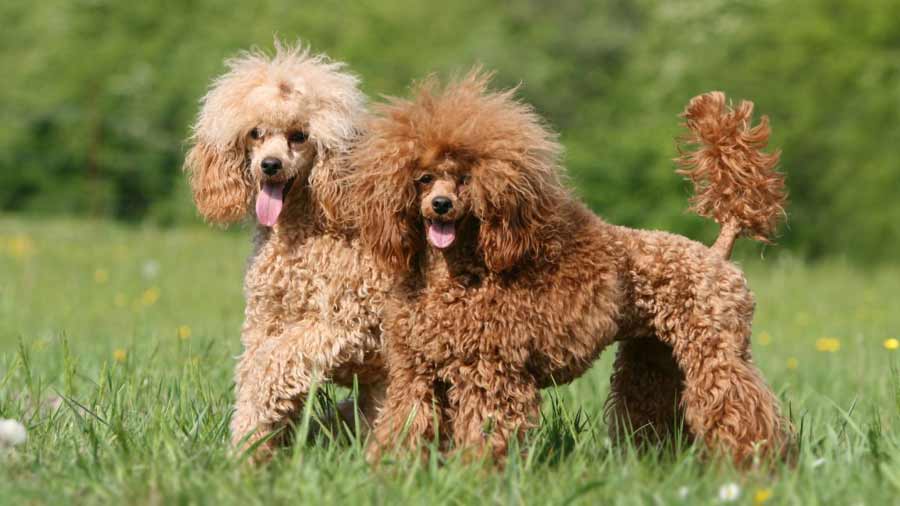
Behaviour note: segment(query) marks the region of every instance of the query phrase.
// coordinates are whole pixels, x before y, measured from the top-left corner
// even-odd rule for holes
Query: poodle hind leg
[[[792,444],[793,435],[789,422],[781,416],[776,398],[751,360],[749,346],[755,304],[742,272],[733,265],[711,254],[707,248],[683,238],[655,232],[636,232],[631,236],[636,240],[631,269],[633,304],[642,319],[636,323],[650,329],[663,342],[671,347],[675,360],[684,376],[681,406],[684,412],[684,420],[691,437],[703,441],[709,449],[730,455],[736,463],[745,464],[755,456],[778,456]]]
[[[757,454],[764,456],[784,456],[790,445],[791,435],[789,424],[779,413],[777,400],[750,359],[744,334],[726,330],[715,333],[709,328],[691,330],[692,338],[677,339],[673,347],[676,359],[685,374],[685,386],[682,397],[685,421],[692,435],[703,440],[709,448],[729,454],[737,464],[747,464]]]
[[[637,446],[654,446],[669,439],[683,434],[681,427],[683,415],[679,408],[684,377],[675,360],[671,348],[654,337],[641,337],[620,341],[614,365],[609,396],[605,404],[604,412],[612,441],[622,441],[632,435]]]

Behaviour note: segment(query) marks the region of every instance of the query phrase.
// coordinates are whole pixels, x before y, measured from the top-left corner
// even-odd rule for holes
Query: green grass
[[[167,230],[124,227],[103,222],[32,220],[0,217],[0,417],[20,420],[28,427],[28,443],[0,454],[0,504],[353,504],[357,503],[420,504],[697,504],[718,503],[718,488],[731,481],[742,487],[738,504],[752,504],[758,491],[770,491],[769,504],[896,504],[900,486],[900,380],[897,369],[900,352],[885,349],[884,340],[900,337],[900,269],[892,266],[861,270],[837,262],[812,266],[784,258],[747,261],[747,274],[758,300],[754,350],[756,360],[803,435],[798,465],[741,473],[721,461],[703,461],[695,447],[643,453],[609,444],[600,414],[607,391],[612,350],[608,350],[588,376],[545,397],[544,425],[530,437],[528,457],[512,459],[505,471],[495,472],[453,461],[445,463],[406,460],[371,469],[363,458],[364,441],[321,441],[284,452],[268,467],[254,470],[228,454],[227,429],[232,397],[231,375],[242,317],[241,278],[250,243],[246,234],[196,228]],[[817,339],[834,337],[841,347],[835,352],[817,351]]]

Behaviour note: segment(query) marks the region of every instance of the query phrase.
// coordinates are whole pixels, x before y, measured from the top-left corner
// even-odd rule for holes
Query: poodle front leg
[[[668,437],[679,432],[678,427],[684,417],[679,408],[684,377],[675,360],[671,348],[654,337],[629,338],[620,342],[613,368],[610,392],[605,405],[604,413],[613,441],[620,441],[632,434],[638,446],[656,444]]]
[[[465,459],[491,457],[496,464],[503,466],[512,440],[523,441],[526,431],[535,425],[540,413],[540,395],[536,384],[526,375],[507,373],[508,369],[501,367],[493,368],[483,365],[473,368],[462,375],[463,381],[454,384],[448,393],[449,401],[455,408],[451,425],[456,450],[462,452]]]
[[[373,463],[378,461],[385,452],[395,449],[415,450],[434,438],[438,433],[437,425],[441,409],[435,395],[435,383],[433,374],[429,371],[420,369],[422,361],[411,358],[391,357],[389,354],[389,378],[384,405],[376,419],[372,438],[368,452],[368,460]],[[388,353],[397,353],[395,348]]]
[[[324,379],[334,366],[337,352],[333,347],[324,345],[334,336],[313,322],[301,322],[293,325],[281,335],[269,337],[248,348],[240,358],[236,375],[236,406],[231,426],[233,446],[246,449],[277,430],[286,430],[303,406],[311,385],[316,378]],[[259,461],[267,459],[275,447],[287,440],[286,434],[280,434],[259,445],[253,457]]]
[[[283,444],[286,439],[284,431],[293,413],[298,410],[299,402],[291,399],[281,399],[269,401],[263,400],[263,391],[270,390],[263,387],[264,380],[259,369],[266,360],[257,353],[245,352],[240,358],[235,387],[236,404],[231,423],[231,442],[233,447],[240,451],[245,451],[258,444],[253,454],[254,461],[261,462],[268,460],[275,448]],[[258,441],[267,438],[262,444]],[[273,436],[276,431],[282,432]],[[279,406],[273,409],[273,405]]]
[[[757,452],[763,456],[779,455],[788,448],[790,433],[788,424],[779,413],[777,400],[750,359],[749,350],[742,344],[748,342],[744,336],[726,331],[714,336],[709,329],[696,329],[693,338],[678,339],[673,347],[676,360],[685,375],[685,385],[682,397],[685,421],[693,436],[703,439],[708,447],[726,452],[739,464],[747,464]]]
[[[282,337],[273,338],[256,349],[249,349],[240,357],[236,377],[236,405],[231,424],[232,445],[239,450],[247,450],[264,438],[268,438],[265,442],[259,443],[253,454],[254,460],[258,462],[268,460],[276,447],[283,445],[287,438],[284,432],[302,405],[301,392],[305,392],[305,388],[286,377],[285,371],[294,367],[294,358],[283,353],[282,347],[287,340]],[[282,431],[273,437],[275,431]]]
[[[412,451],[420,450],[425,451],[424,445],[433,440],[438,433],[437,422],[437,411],[439,407],[435,405],[431,387],[422,382],[418,382],[411,384],[391,384],[397,386],[389,386],[385,405],[380,415],[376,420],[371,443],[368,452],[368,460],[373,463],[379,461],[382,455],[396,449]]]

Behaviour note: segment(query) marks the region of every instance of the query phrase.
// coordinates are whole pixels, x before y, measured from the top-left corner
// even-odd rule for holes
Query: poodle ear
[[[317,155],[317,159],[309,177],[309,183],[313,198],[318,205],[316,206],[327,223],[334,224],[341,224],[347,221],[346,212],[346,206],[342,204],[345,191],[345,184],[342,184],[346,178],[345,169],[347,162],[346,155],[337,155],[327,151],[320,151]]]
[[[245,156],[240,147],[236,146],[228,150],[223,150],[203,141],[198,141],[191,149],[186,158],[184,169],[188,173],[194,200],[201,215],[210,222],[221,224],[233,223],[242,219],[250,210],[251,190],[249,175],[245,169]]]
[[[391,272],[403,274],[413,269],[416,256],[423,247],[424,233],[416,219],[416,189],[407,169],[410,160],[402,157],[391,160],[384,160],[377,157],[370,159],[375,163],[366,163],[368,156],[381,150],[363,146],[354,158],[355,172],[351,178],[350,192],[348,203],[354,210],[354,216],[363,246],[372,253],[378,263]]]
[[[337,101],[323,111],[315,112],[309,122],[309,136],[316,144],[317,158],[309,177],[309,181],[313,198],[320,205],[316,206],[327,224],[343,224],[348,221],[347,206],[343,201],[350,164],[349,153],[351,148],[361,135],[357,124],[363,121],[364,97],[355,87],[357,81],[351,76],[342,74],[338,76],[345,82],[345,102]]]
[[[560,232],[553,229],[558,225],[550,222],[558,215],[560,187],[554,183],[549,184],[526,176],[529,172],[517,169],[512,162],[498,160],[484,161],[474,168],[471,189],[474,205],[474,211],[480,222],[479,235],[479,250],[488,268],[494,272],[502,272],[512,268],[526,258],[551,257],[559,252],[561,240],[556,239]]]

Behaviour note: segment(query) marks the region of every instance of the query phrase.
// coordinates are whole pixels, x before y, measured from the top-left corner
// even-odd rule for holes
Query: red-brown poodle
[[[489,77],[476,71],[442,89],[432,78],[419,85],[412,100],[395,99],[382,106],[353,154],[352,192],[363,243],[384,266],[403,280],[386,306],[383,326],[389,375],[388,397],[376,423],[371,458],[394,446],[413,448],[435,438],[469,455],[485,455],[502,462],[512,440],[520,438],[539,416],[541,387],[570,381],[585,372],[609,343],[620,342],[607,412],[614,435],[626,428],[654,434],[668,434],[682,416],[691,435],[743,462],[758,452],[769,454],[781,451],[790,439],[790,426],[779,413],[777,401],[752,362],[749,349],[754,302],[741,271],[727,260],[734,238],[741,233],[763,238],[771,233],[784,204],[783,178],[773,170],[778,156],[760,153],[769,133],[766,124],[751,128],[749,102],[732,112],[721,93],[696,97],[685,113],[699,151],[684,155],[685,173],[699,184],[695,209],[723,223],[721,240],[712,248],[667,232],[635,230],[604,223],[564,187],[558,140],[530,107],[514,99],[514,91],[488,92]]]

